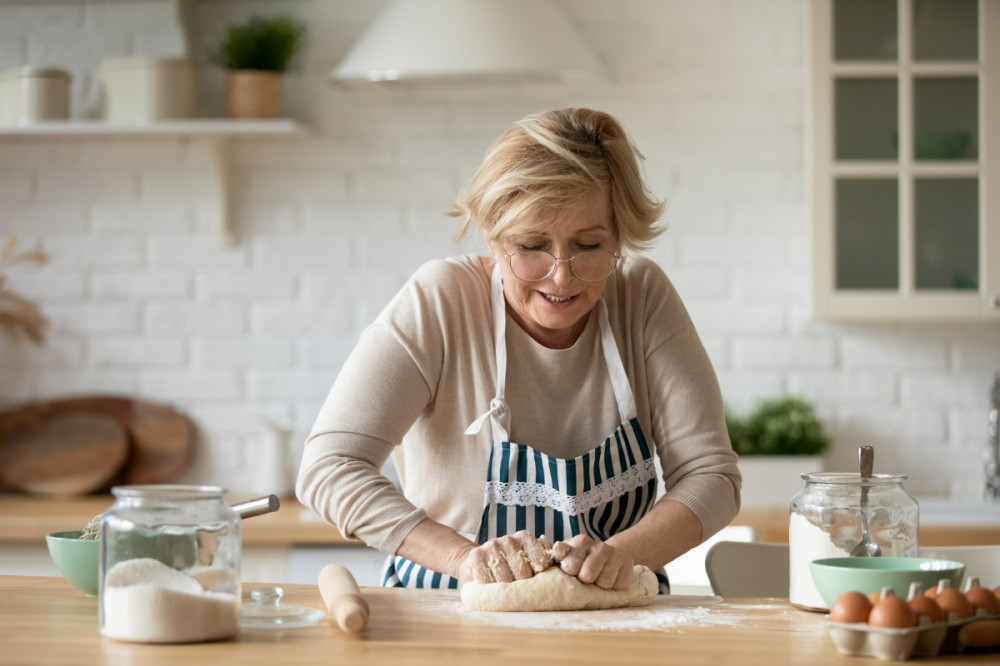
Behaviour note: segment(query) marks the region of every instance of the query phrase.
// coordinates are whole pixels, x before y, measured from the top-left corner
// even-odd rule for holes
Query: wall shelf
[[[143,125],[110,124],[106,122],[78,120],[46,122],[23,126],[0,127],[0,140],[7,138],[168,138],[201,140],[207,142],[215,176],[215,186],[218,205],[218,226],[222,240],[226,245],[235,245],[236,238],[231,209],[232,192],[231,183],[231,142],[238,138],[303,136],[309,133],[307,127],[291,119],[256,120],[204,119],[162,121]]]

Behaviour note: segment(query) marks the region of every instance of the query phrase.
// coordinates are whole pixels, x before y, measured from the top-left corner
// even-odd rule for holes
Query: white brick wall
[[[250,12],[293,11],[309,21],[313,44],[303,71],[288,79],[287,111],[316,130],[308,139],[238,141],[233,152],[237,247],[222,246],[214,223],[208,147],[199,141],[110,139],[0,139],[0,234],[14,233],[52,256],[46,267],[25,266],[10,275],[14,288],[38,301],[52,323],[47,345],[39,349],[0,339],[0,401],[4,406],[74,392],[128,393],[173,403],[195,417],[205,441],[189,479],[217,482],[241,492],[266,492],[255,466],[275,424],[292,428],[299,443],[357,337],[417,265],[427,259],[481,248],[479,239],[455,246],[455,221],[442,215],[494,136],[525,113],[565,105],[598,106],[622,118],[646,155],[649,183],[667,201],[670,229],[650,253],[670,273],[685,299],[716,367],[728,405],[740,411],[760,398],[794,391],[814,401],[836,443],[827,468],[853,470],[858,444],[876,445],[878,470],[908,473],[913,493],[978,497],[988,382],[1000,365],[1000,336],[995,326],[828,325],[808,319],[809,254],[805,172],[805,21],[803,0],[562,0],[561,5],[611,65],[615,80],[604,84],[353,94],[327,85],[326,74],[383,4],[367,0],[203,1],[195,3],[194,47],[200,56],[223,25]],[[55,64],[74,72],[73,115],[88,118],[96,113],[95,69],[104,56],[179,53],[184,45],[167,3],[154,1],[0,4],[0,71],[22,64]],[[200,106],[205,115],[220,115],[222,75],[206,64],[199,75]]]

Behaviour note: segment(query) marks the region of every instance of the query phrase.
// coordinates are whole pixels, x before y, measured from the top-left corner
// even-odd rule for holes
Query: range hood
[[[472,82],[564,81],[602,77],[604,67],[552,0],[391,0],[372,25],[331,73],[331,80],[336,83],[362,82]]]

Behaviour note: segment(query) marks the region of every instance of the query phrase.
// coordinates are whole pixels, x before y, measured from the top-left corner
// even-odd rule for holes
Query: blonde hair
[[[601,187],[608,192],[612,227],[620,249],[644,250],[664,229],[656,224],[665,204],[654,199],[641,174],[639,160],[644,159],[617,120],[607,113],[581,108],[567,108],[525,117],[498,137],[491,146],[467,187],[459,194],[449,215],[463,218],[464,223],[456,238],[461,239],[469,233],[474,222],[479,224],[491,242],[514,232],[526,231],[538,222],[538,214],[561,210],[579,201],[581,196]]]

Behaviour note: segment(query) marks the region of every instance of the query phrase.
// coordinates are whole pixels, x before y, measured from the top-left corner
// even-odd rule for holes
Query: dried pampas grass
[[[49,257],[41,251],[17,251],[18,240],[16,236],[9,236],[0,249],[0,327],[7,335],[16,340],[26,337],[33,342],[40,345],[44,342],[44,334],[49,321],[39,310],[35,304],[11,290],[7,285],[6,271],[13,266],[24,263],[46,263]]]

